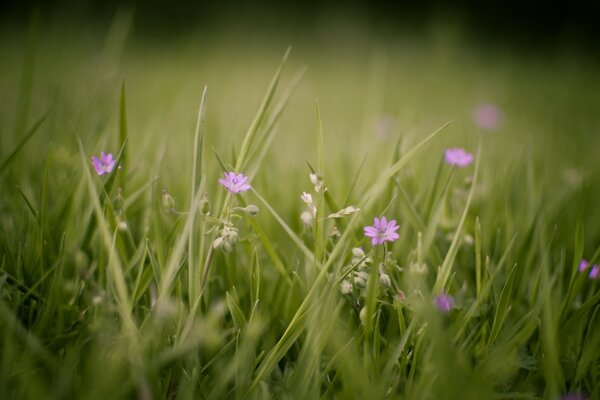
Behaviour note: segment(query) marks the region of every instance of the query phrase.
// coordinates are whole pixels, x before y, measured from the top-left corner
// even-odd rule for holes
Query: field
[[[232,32],[208,35],[201,31],[170,37],[135,35],[130,14],[122,13],[108,26],[31,24],[30,30],[7,26],[0,33],[0,307],[0,399],[85,399],[311,398],[368,399],[600,399],[600,253],[600,68],[596,57],[569,46],[532,51],[483,44],[446,25],[437,23],[416,35],[383,35],[339,22],[306,35]],[[463,148],[474,158],[452,162],[447,149]],[[247,175],[250,188],[225,177],[231,171]],[[384,216],[400,225],[397,231],[376,220]],[[92,162],[104,152],[114,158]]]

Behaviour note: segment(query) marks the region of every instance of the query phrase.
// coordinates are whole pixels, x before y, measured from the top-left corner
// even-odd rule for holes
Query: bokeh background
[[[126,81],[131,142],[141,170],[148,170],[161,158],[161,185],[186,194],[185,183],[177,174],[191,163],[189,147],[202,88],[208,85],[207,142],[226,155],[234,151],[260,103],[274,69],[288,46],[293,48],[281,81],[288,82],[300,77],[291,100],[282,117],[272,151],[267,154],[272,169],[259,176],[268,181],[296,182],[307,161],[315,163],[315,100],[319,101],[325,126],[328,168],[352,170],[367,153],[372,163],[382,162],[399,137],[418,138],[453,119],[436,152],[449,145],[461,145],[473,151],[479,139],[485,141],[488,162],[507,167],[525,155],[545,179],[548,191],[586,181],[591,191],[597,178],[600,89],[600,30],[594,17],[600,13],[598,2],[524,2],[426,1],[417,3],[306,1],[299,4],[242,1],[202,2],[117,1],[49,2],[11,1],[2,4],[0,79],[0,146],[5,152],[35,118],[51,109],[50,122],[32,142],[32,152],[45,155],[50,142],[72,154],[80,137],[90,151],[117,150],[117,104],[121,82]],[[477,126],[472,116],[477,106],[489,103],[499,107],[503,117],[498,129],[489,133]],[[19,173],[35,175],[45,157],[38,157]]]

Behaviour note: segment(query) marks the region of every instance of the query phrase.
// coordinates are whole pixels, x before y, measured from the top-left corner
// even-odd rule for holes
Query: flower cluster
[[[305,226],[309,226],[316,217],[317,213],[317,208],[314,202],[311,194],[304,191],[300,197],[307,207],[308,210],[302,212],[300,217]]]
[[[355,287],[361,294],[366,289],[369,278],[372,262],[373,262],[372,258],[367,255],[362,248],[359,247],[352,250],[352,257],[350,265],[346,268],[352,269],[352,277],[345,278],[340,284],[340,290],[343,295],[351,295],[354,291]],[[378,270],[379,277],[378,281],[380,286],[386,289],[391,287],[391,278],[385,271],[384,265],[380,263]]]

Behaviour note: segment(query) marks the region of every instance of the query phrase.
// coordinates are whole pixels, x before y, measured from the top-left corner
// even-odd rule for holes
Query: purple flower
[[[91,157],[92,164],[97,174],[101,176],[106,173],[111,173],[117,161],[113,159],[112,153],[104,154],[106,153],[102,152],[100,158],[94,157],[96,156]]]
[[[223,185],[226,189],[232,193],[239,193],[244,192],[252,188],[248,183],[248,177],[242,174],[237,174],[234,172],[225,172],[224,175],[224,179],[219,179],[219,183]]]
[[[473,118],[476,124],[481,128],[487,130],[495,130],[499,128],[501,124],[502,120],[502,113],[500,109],[496,106],[488,103],[484,103],[476,107],[473,114]]]
[[[589,278],[594,280],[600,277],[600,266],[599,266],[595,264],[593,266],[592,264],[589,274]],[[579,272],[583,272],[587,270],[590,265],[588,261],[584,259],[583,258],[580,262],[578,269]]]
[[[368,226],[364,227],[364,232],[365,236],[372,238],[372,245],[377,245],[382,244],[386,241],[394,241],[399,238],[399,234],[395,232],[400,229],[395,220],[388,221],[384,216],[380,218],[374,217],[374,226]]]
[[[474,158],[473,154],[467,152],[461,148],[450,148],[445,151],[445,162],[450,165],[461,167],[465,167],[472,163]]]
[[[452,309],[454,304],[454,300],[452,296],[445,294],[439,294],[435,299],[435,305],[439,311],[444,312],[442,313],[447,313]]]

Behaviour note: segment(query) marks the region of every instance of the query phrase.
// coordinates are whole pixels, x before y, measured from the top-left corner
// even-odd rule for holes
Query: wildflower
[[[502,120],[502,113],[500,109],[496,106],[488,103],[484,103],[475,108],[473,115],[473,118],[476,124],[481,128],[487,130],[495,130],[499,128],[501,124]]]
[[[474,158],[473,154],[467,152],[461,148],[450,148],[445,151],[445,162],[450,165],[461,167],[465,167],[472,163]]]
[[[313,215],[312,213],[307,211],[303,211],[300,216],[300,218],[305,226],[307,226],[311,224],[313,219]]]
[[[312,195],[306,192],[303,192],[301,196],[300,196],[302,201],[307,205],[310,210],[312,217],[316,217],[317,209],[313,202]]]
[[[395,232],[399,229],[399,227],[394,220],[387,221],[386,217],[382,216],[380,219],[376,217],[374,219],[374,226],[368,226],[364,227],[364,232],[365,236],[372,238],[371,242],[373,246],[376,245],[383,244],[386,240],[391,242],[396,240],[399,238],[399,234]]]
[[[96,172],[100,176],[106,173],[111,173],[117,161],[113,159],[112,153],[107,153],[101,152],[100,158],[96,157],[95,156],[91,157],[92,164]]]
[[[223,185],[227,190],[234,194],[244,192],[252,188],[248,183],[248,177],[242,174],[237,174],[234,172],[225,172],[224,175],[224,179],[219,179],[219,183]]]
[[[315,173],[309,173],[309,178],[314,187],[315,192],[319,193],[324,189],[324,185],[323,178]]]
[[[303,202],[307,204],[309,206],[311,206],[313,203],[312,195],[310,193],[304,192],[303,192],[301,196],[300,196]]]
[[[582,259],[579,264],[578,271],[581,272],[587,271],[588,267],[591,267],[589,274],[589,278],[594,280],[600,277],[600,266],[595,264],[590,266],[589,262],[587,260],[583,259]]]
[[[439,294],[435,299],[435,305],[439,311],[444,312],[442,313],[447,313],[452,309],[454,304],[454,300],[452,296],[445,294]]]
[[[360,211],[360,209],[354,206],[351,206],[344,208],[337,212],[329,215],[328,218],[341,218],[345,216],[351,215],[359,211]]]

